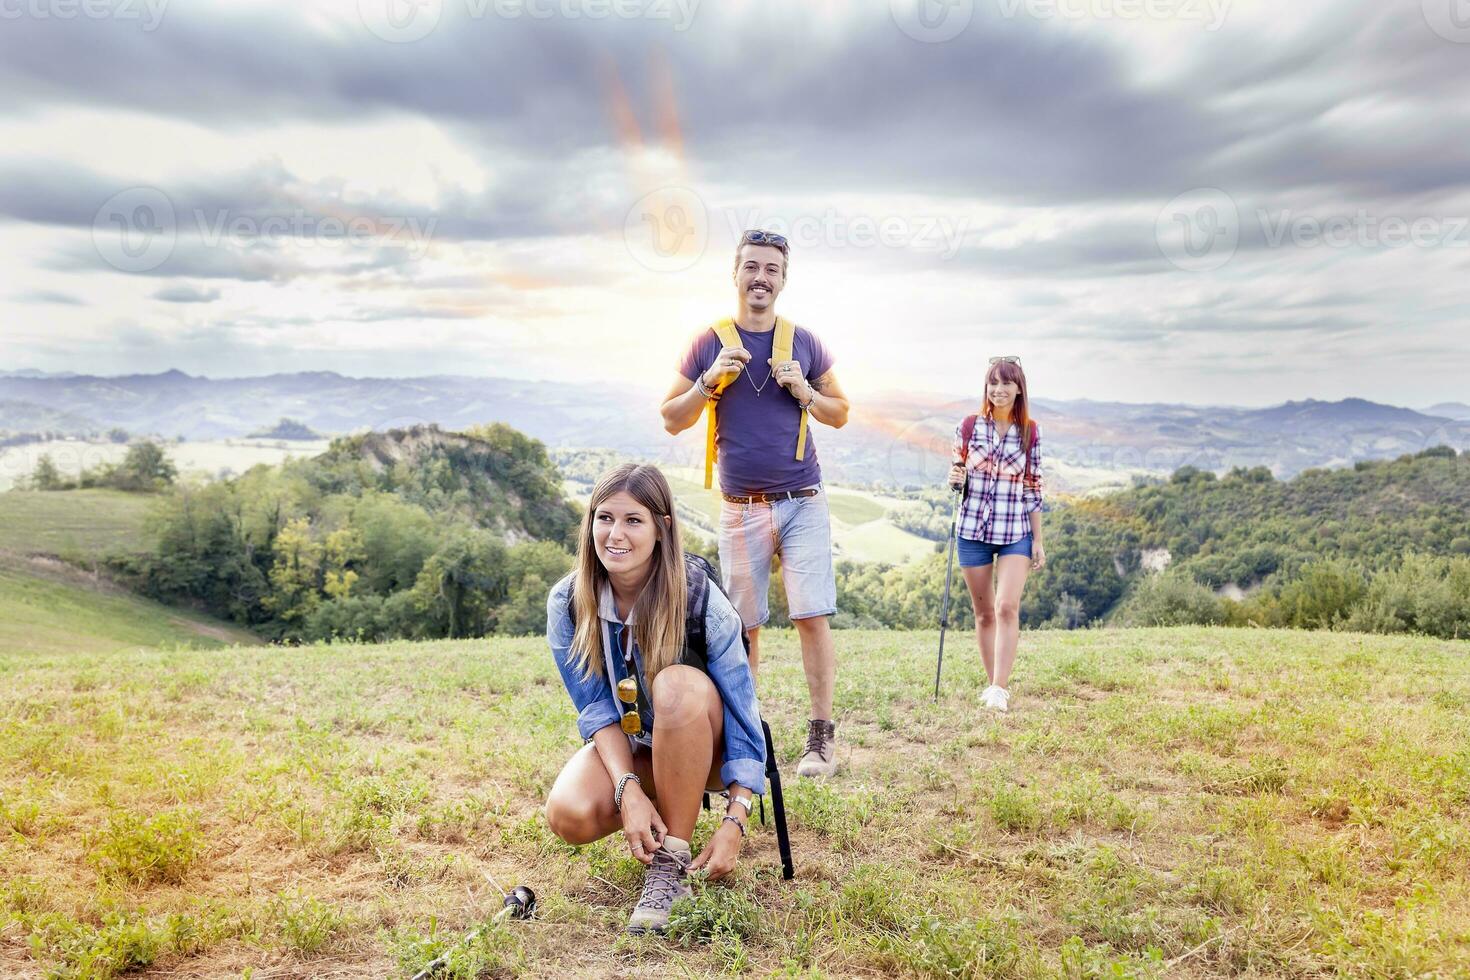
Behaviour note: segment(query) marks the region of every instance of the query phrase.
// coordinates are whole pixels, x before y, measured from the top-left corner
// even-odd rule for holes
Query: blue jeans
[[[962,568],[987,566],[992,563],[996,557],[1010,555],[1023,555],[1028,558],[1032,557],[1032,536],[1029,534],[1011,544],[1001,545],[961,537],[957,537],[957,549],[959,557],[959,563]]]
[[[828,615],[836,612],[836,593],[828,500],[823,488],[814,496],[768,502],[739,504],[722,500],[718,545],[724,586],[746,629],[761,627],[769,618],[768,591],[772,556],[779,555],[788,608],[792,620]]]

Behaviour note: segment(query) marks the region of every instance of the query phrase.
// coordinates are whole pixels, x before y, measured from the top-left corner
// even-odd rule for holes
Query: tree
[[[453,638],[486,635],[493,625],[492,610],[503,600],[505,593],[502,576],[506,557],[504,546],[489,533],[479,529],[467,529],[448,538],[423,566],[412,591],[419,609],[430,618],[433,634]]]
[[[69,484],[63,477],[49,454],[43,454],[39,458],[35,469],[30,476],[30,486],[34,489],[40,491],[54,491],[68,488]]]
[[[324,591],[332,599],[346,598],[351,592],[352,587],[359,577],[358,571],[348,566],[360,564],[366,557],[361,534],[356,528],[346,527],[332,532],[327,536],[324,546]]]
[[[538,541],[518,544],[508,553],[503,575],[506,597],[494,610],[495,632],[504,635],[526,635],[542,633],[546,627],[546,608],[547,594],[555,583],[572,568],[573,556],[553,542]]]
[[[276,537],[272,549],[274,560],[269,575],[271,591],[264,601],[264,606],[286,624],[299,624],[314,611],[321,598],[320,591],[323,584],[323,546],[312,538],[310,519],[302,517],[289,521]]]
[[[173,484],[177,476],[177,470],[160,445],[151,441],[144,441],[131,446],[121,464],[112,471],[111,477],[107,482],[119,489],[130,491],[157,491]]]

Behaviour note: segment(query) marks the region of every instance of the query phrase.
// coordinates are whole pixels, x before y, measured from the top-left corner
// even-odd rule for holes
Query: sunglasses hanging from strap
[[[624,706],[619,725],[625,734],[637,737],[645,734],[642,716],[648,701],[644,694],[636,663],[632,657],[630,645],[624,643],[624,637],[627,627],[621,624],[614,629],[609,629],[604,632],[605,639],[616,635],[616,643],[625,665],[625,676],[617,682],[615,688],[617,699]],[[607,656],[610,678],[612,665],[610,649]]]

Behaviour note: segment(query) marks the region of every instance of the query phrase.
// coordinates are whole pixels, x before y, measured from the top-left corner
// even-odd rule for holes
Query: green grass
[[[551,836],[538,809],[562,763],[577,747],[571,707],[538,639],[214,650],[0,652],[0,976],[405,976],[453,948],[452,976],[713,975],[981,977],[1467,976],[1470,968],[1470,732],[1470,643],[1341,634],[1192,628],[1025,633],[1009,716],[995,717],[974,707],[984,682],[969,637],[949,637],[943,699],[932,705],[934,633],[839,633],[839,776],[820,785],[787,777],[798,878],[781,882],[772,831],[756,827],[730,884],[700,887],[668,940],[619,937],[642,872],[615,839],[573,849]],[[762,700],[789,775],[807,714],[801,661],[792,632],[772,630],[763,645]],[[532,885],[542,902],[538,921],[501,923],[460,945],[501,903],[493,883]],[[698,846],[717,824],[707,815],[695,834]]]
[[[859,525],[882,518],[886,513],[885,507],[868,496],[854,491],[834,489],[828,493],[830,511],[833,518],[849,525]]]
[[[86,490],[46,492],[14,491],[0,493],[0,551],[54,554],[71,560],[90,561],[113,553],[145,550],[144,522],[156,496],[90,488]]]
[[[38,567],[25,561],[0,555],[0,655],[63,655],[71,652],[104,653],[125,652],[142,648],[179,645],[210,647],[256,642],[249,632],[209,617],[154,602],[126,592],[90,583],[88,574],[66,567]]]

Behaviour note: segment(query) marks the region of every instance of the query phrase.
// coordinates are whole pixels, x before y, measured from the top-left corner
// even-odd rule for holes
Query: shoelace
[[[824,756],[826,737],[824,730],[819,725],[809,725],[809,730],[804,749],[804,754],[816,753]]]
[[[683,866],[670,854],[663,851],[655,852],[652,864],[647,874],[642,894],[638,906],[643,907],[665,908],[672,905],[673,901],[680,895],[681,889],[680,872]]]

